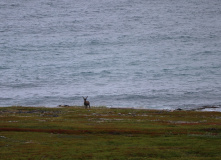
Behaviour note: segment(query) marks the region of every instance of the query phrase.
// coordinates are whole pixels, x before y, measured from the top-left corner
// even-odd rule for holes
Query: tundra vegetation
[[[41,107],[0,107],[0,155],[1,159],[60,159],[108,159],[123,160],[127,159],[138,160],[146,159],[151,160],[178,160],[221,160],[221,112],[182,111],[150,110],[128,109],[114,109],[103,107],[91,107],[91,109],[86,109],[83,107],[67,107],[49,108]]]

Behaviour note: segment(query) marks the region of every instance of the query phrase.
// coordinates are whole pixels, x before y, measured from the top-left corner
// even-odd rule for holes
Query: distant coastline
[[[145,108],[129,107],[122,107],[106,106],[90,106],[93,108],[91,109],[96,108],[101,108],[118,109],[123,109],[127,110],[128,109],[141,110],[145,110],[145,111],[149,110],[166,111],[197,111],[214,112],[221,112],[221,106],[212,106],[206,105],[204,106],[199,107],[195,108],[185,109],[180,108],[170,109],[161,109],[155,108],[157,109],[149,108]],[[82,106],[74,105],[60,105],[52,107],[44,106],[23,106],[17,105],[19,106],[14,105],[12,106],[0,106],[1,107],[31,107],[36,108],[34,107],[39,108],[43,107],[46,108],[60,108],[71,107],[84,108],[83,104]]]

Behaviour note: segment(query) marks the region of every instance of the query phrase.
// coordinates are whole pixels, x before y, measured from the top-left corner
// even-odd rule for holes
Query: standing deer
[[[90,103],[91,102],[87,101],[88,95],[85,99],[85,97],[83,97],[84,101],[84,105],[87,110],[88,105],[90,110]]]

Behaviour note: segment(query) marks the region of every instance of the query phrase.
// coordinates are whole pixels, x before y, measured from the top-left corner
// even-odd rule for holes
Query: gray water
[[[44,106],[53,107],[59,105],[83,105],[83,96],[87,96],[93,106],[126,107],[157,109],[173,109],[180,108],[187,109],[205,106],[221,106],[221,0],[107,0],[0,0],[0,106],[22,105],[27,106]]]

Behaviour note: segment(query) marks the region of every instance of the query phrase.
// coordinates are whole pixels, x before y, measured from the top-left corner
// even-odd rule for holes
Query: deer
[[[88,95],[86,98],[84,97],[83,96],[84,102],[85,109],[87,109],[88,105],[90,110],[90,103],[91,102],[87,101]]]

